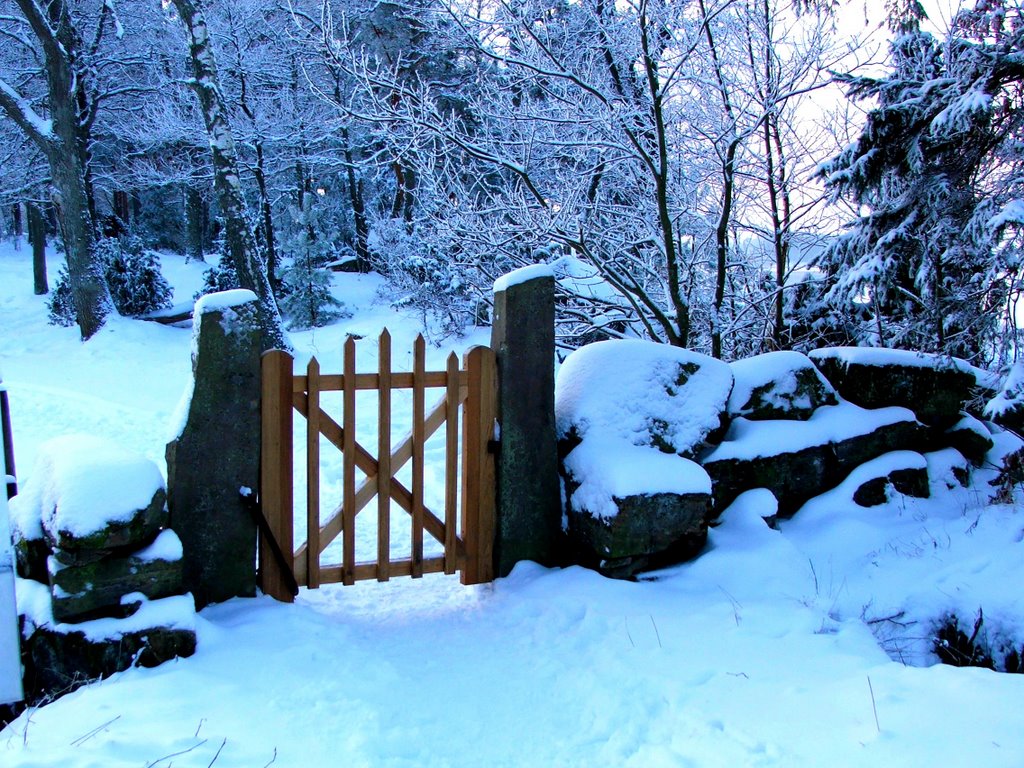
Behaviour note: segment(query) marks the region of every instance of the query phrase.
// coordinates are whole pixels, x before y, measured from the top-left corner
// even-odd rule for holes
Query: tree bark
[[[242,193],[234,138],[220,89],[216,61],[210,41],[202,0],[172,0],[186,28],[194,79],[193,86],[198,96],[211,149],[214,174],[214,186],[225,227],[225,244],[227,253],[236,271],[240,286],[253,291],[257,295],[263,348],[289,349],[262,256],[257,250],[253,234],[249,227],[246,203]]]
[[[82,339],[86,340],[95,334],[103,324],[112,307],[103,272],[95,257],[95,226],[90,209],[88,187],[88,123],[82,112],[87,73],[79,60],[81,39],[72,22],[70,12],[64,0],[48,0],[44,7],[38,0],[15,0],[41,49],[48,89],[49,122],[43,121],[15,93],[5,82],[0,91],[0,107],[40,149],[48,161],[52,185],[51,193],[66,253],[70,288]]]
[[[46,241],[46,232],[45,221],[41,212],[35,204],[28,204],[27,209],[29,239],[32,245],[33,259],[34,291],[35,295],[43,295],[49,292],[45,257]]]

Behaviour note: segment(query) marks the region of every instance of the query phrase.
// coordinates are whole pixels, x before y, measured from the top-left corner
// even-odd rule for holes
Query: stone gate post
[[[558,475],[554,407],[554,274],[547,265],[536,265],[517,270],[496,280],[494,287],[494,315],[491,346],[496,352],[499,379],[498,410],[500,437],[497,461],[497,524],[495,547],[495,576],[506,576],[519,560],[532,560],[545,565],[557,564],[561,532],[561,508]]]

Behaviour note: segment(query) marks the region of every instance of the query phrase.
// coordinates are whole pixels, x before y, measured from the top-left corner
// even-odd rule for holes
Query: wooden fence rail
[[[293,374],[293,357],[277,349],[263,355],[261,471],[260,505],[281,551],[293,554],[292,570],[298,583],[314,589],[323,584],[374,579],[385,581],[394,576],[419,577],[428,572],[460,573],[464,585],[493,581],[493,547],[495,528],[495,464],[490,447],[494,432],[497,384],[494,353],[487,347],[475,347],[465,354],[462,368],[455,353],[449,354],[445,371],[427,371],[425,365],[425,343],[421,335],[414,342],[412,372],[394,372],[391,367],[391,336],[386,329],[380,336],[377,373],[356,372],[356,341],[350,337],[344,345],[342,374],[322,374],[317,359],[310,360],[304,376]],[[298,411],[306,419],[306,541],[295,549],[293,497],[293,411]],[[444,508],[439,517],[424,502],[425,443],[445,425]],[[321,436],[342,453],[342,501],[325,519],[321,516],[320,483]],[[376,389],[378,397],[376,458],[359,443],[356,426],[356,392]],[[376,496],[377,537],[376,560],[356,563],[356,528],[358,516]],[[291,600],[280,563],[267,546],[260,545],[260,572],[263,591],[281,600]],[[412,422],[409,434],[392,447],[392,391],[412,389]],[[390,540],[392,501],[410,516],[410,557],[392,561]],[[342,392],[342,419],[340,424],[322,408],[322,393]],[[341,535],[342,562],[323,565],[320,556]],[[442,556],[424,558],[424,531],[443,546]],[[443,389],[441,399],[427,412],[426,390]],[[395,475],[411,462],[410,488]],[[460,406],[462,411],[462,445],[459,453]],[[364,477],[357,486],[357,469]]]

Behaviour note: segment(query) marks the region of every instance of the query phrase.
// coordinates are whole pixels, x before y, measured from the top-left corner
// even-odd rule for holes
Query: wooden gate
[[[495,471],[492,447],[496,421],[496,368],[493,350],[477,346],[465,354],[462,367],[453,352],[444,371],[425,370],[425,343],[421,335],[414,342],[412,372],[391,371],[391,337],[386,329],[379,338],[379,369],[372,373],[356,372],[356,341],[350,337],[344,345],[342,374],[323,374],[313,357],[304,375],[294,375],[292,355],[276,350],[264,354],[262,362],[262,429],[260,506],[270,530],[260,535],[260,572],[263,591],[281,600],[292,600],[291,582],[283,565],[289,565],[296,584],[316,588],[323,584],[374,579],[383,582],[394,576],[420,577],[425,573],[461,573],[462,584],[492,582],[495,520]],[[293,500],[293,412],[305,416],[306,486],[305,512],[307,540],[295,548]],[[424,449],[426,441],[445,425],[444,509],[435,514],[424,502]],[[342,502],[323,520],[320,508],[320,437],[342,452]],[[377,391],[377,457],[364,448],[356,435],[356,392],[365,390]],[[376,497],[377,557],[367,562],[356,562],[356,528],[359,515]],[[412,390],[412,424],[408,435],[392,447],[392,391]],[[408,557],[392,559],[390,541],[392,501],[409,517],[411,545]],[[341,424],[322,408],[322,394],[341,392]],[[320,556],[339,535],[342,539],[340,563],[322,564]],[[441,556],[424,557],[424,532],[444,546]],[[396,473],[411,461],[411,483],[400,482]],[[427,411],[427,390],[440,391],[440,399]],[[363,477],[357,486],[357,469]],[[461,501],[461,530],[458,521]],[[461,408],[461,451],[459,445]]]

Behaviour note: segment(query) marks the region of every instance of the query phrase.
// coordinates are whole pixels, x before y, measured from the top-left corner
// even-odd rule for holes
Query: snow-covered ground
[[[761,523],[764,495],[746,495],[727,512],[701,558],[637,583],[610,581],[584,569],[548,570],[526,563],[493,585],[465,588],[449,576],[303,591],[293,606],[262,598],[213,605],[199,614],[197,655],[152,670],[132,669],[26,713],[0,733],[0,766],[468,766],[815,766],[1024,765],[1024,676],[942,666],[908,666],[895,659],[925,661],[932,620],[952,610],[971,623],[982,607],[990,640],[1023,638],[1024,518],[1015,505],[987,506],[978,491],[939,491],[929,501],[903,498],[870,510],[854,507],[842,488],[811,503],[778,532]],[[169,422],[188,378],[191,331],[115,317],[86,345],[76,331],[46,326],[44,299],[32,296],[29,253],[0,245],[0,371],[10,391],[19,473],[28,477],[40,442],[70,431],[104,436],[161,463]],[[395,369],[405,368],[418,321],[376,300],[380,278],[338,275],[335,284],[354,316],[327,329],[293,335],[299,368],[314,351],[325,369],[339,370],[341,344],[347,332],[373,337],[387,324],[395,338]],[[190,297],[201,280],[201,268],[166,255],[163,266],[180,299]],[[428,366],[439,366],[449,348],[428,346]],[[360,366],[372,366],[373,344],[362,342]],[[486,340],[484,330],[456,342],[458,349]]]

